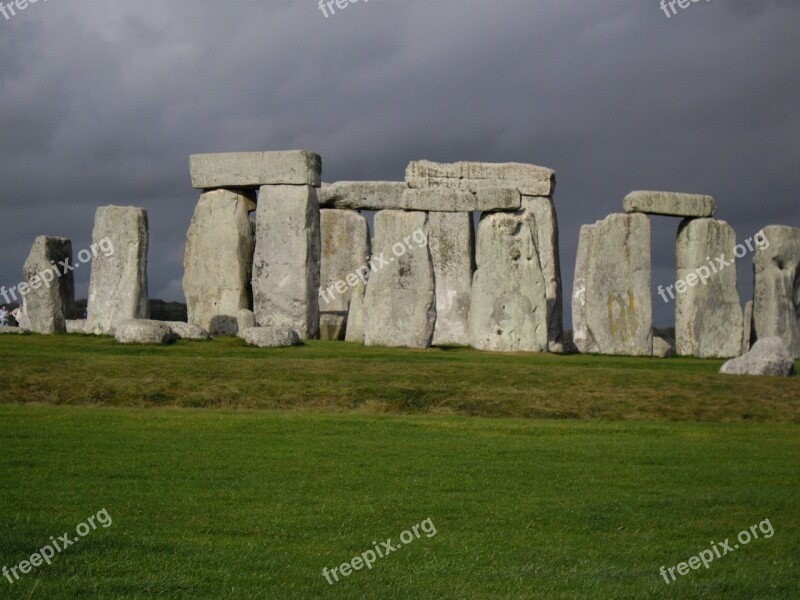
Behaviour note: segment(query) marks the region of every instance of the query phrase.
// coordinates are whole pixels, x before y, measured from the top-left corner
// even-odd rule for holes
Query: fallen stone
[[[250,309],[240,309],[237,314],[237,334],[240,338],[242,332],[247,329],[257,327],[255,315]]]
[[[86,332],[96,334],[113,334],[118,322],[134,319],[147,319],[149,315],[147,264],[149,237],[147,214],[143,208],[107,206],[97,208],[93,233],[93,243],[102,250],[93,258],[87,310],[88,314]]]
[[[366,291],[365,302],[365,345],[371,346],[426,348],[430,347],[434,331],[436,316],[436,304],[433,265],[428,244],[420,245],[413,243],[409,250],[402,241],[420,231],[428,235],[428,215],[422,212],[380,211],[375,216],[375,232],[373,246],[373,256],[382,256],[389,264],[372,271]],[[407,249],[401,255],[396,255],[392,248],[401,246]]]
[[[474,264],[475,244],[472,217],[469,213],[452,213],[434,212],[429,214],[428,240],[435,277],[436,299],[436,319],[433,345],[469,345],[469,315]]]
[[[347,312],[320,312],[320,340],[327,341],[344,341],[346,333],[347,321]]]
[[[781,226],[768,226],[755,236],[757,247],[754,260],[755,277],[753,315],[754,339],[760,339],[776,336],[782,338],[794,357],[800,358],[800,228]]]
[[[176,337],[169,325],[164,322],[140,319],[125,320],[118,321],[115,330],[115,338],[117,342],[124,344],[160,344],[165,345],[174,342]]]
[[[555,172],[550,169],[529,164],[515,163],[483,163],[475,162],[439,163],[428,161],[413,161],[408,166],[406,172],[406,181],[411,188],[436,188],[440,187],[466,190],[474,193],[483,188],[502,188],[513,187],[519,190],[521,194],[533,196],[552,196],[555,184]]]
[[[476,270],[474,274],[469,315],[469,329],[471,346],[481,350],[542,352],[547,350],[548,344],[547,288],[537,247],[535,217],[532,211],[523,210],[513,213],[484,213],[478,227],[476,257]]]
[[[404,192],[409,187],[403,182],[366,181],[360,182],[354,182],[343,181],[323,186],[318,192],[320,208],[329,209],[374,210],[399,209],[403,206],[402,198]]]
[[[187,234],[184,261],[183,289],[186,298],[189,322],[209,331],[212,335],[234,335],[239,331],[236,323],[238,310],[249,308],[251,293],[251,273],[255,242],[252,232],[252,222],[248,214],[256,208],[255,193],[220,189],[206,192],[201,195]]]
[[[719,270],[711,257],[733,257],[736,244],[736,236],[732,227],[724,221],[707,218],[685,219],[679,227],[676,246],[677,262],[677,277],[675,305],[676,311],[676,350],[679,355],[706,358],[729,358],[741,355],[743,328],[741,303],[737,287],[737,273],[735,263]],[[665,297],[666,292],[658,290]]]
[[[325,209],[320,211],[321,245],[321,286],[319,296],[319,304],[321,312],[348,312],[353,288],[360,278],[366,276],[368,269],[367,264],[370,253],[370,240],[367,219],[356,211],[348,210]]]
[[[21,327],[5,326],[0,326],[0,335],[7,335],[9,334],[14,335],[14,334],[18,335],[30,333],[30,331],[26,329]]]
[[[86,320],[66,320],[66,333],[71,334],[86,334]]]
[[[676,356],[675,346],[671,341],[659,336],[653,336],[653,352],[652,356],[658,358],[668,358]]]
[[[278,151],[276,152],[251,152],[204,154],[190,155],[190,167],[192,186],[197,189],[234,188],[257,189],[265,185],[295,185],[320,187],[321,159],[319,155],[308,151]]]
[[[730,360],[722,366],[720,373],[735,375],[780,376],[796,376],[796,367],[793,356],[780,337],[761,338],[755,343],[750,351],[741,357]]]
[[[23,267],[23,278],[24,284],[20,286],[20,294],[25,290],[24,299],[25,326],[33,332],[46,335],[66,333],[66,318],[73,312],[74,302],[74,280],[72,271],[61,274],[66,268],[59,265],[64,261],[73,266],[71,241],[65,238],[38,236]]]
[[[684,217],[711,217],[715,214],[716,204],[714,199],[710,196],[654,191],[633,191],[624,198],[624,209],[626,213],[640,213]]]
[[[364,343],[365,339],[365,309],[364,304],[365,300],[366,286],[360,279],[352,291],[351,300],[348,314],[346,330],[345,341],[352,342]]]
[[[210,339],[209,331],[197,325],[181,322],[165,322],[172,330],[175,335],[179,339],[187,340],[206,341]]]
[[[285,322],[303,339],[316,339],[319,333],[319,302],[321,241],[320,228],[320,212],[315,188],[308,186],[263,186],[260,193],[257,214],[257,229],[252,281],[254,312],[259,323],[264,325],[268,319],[275,318]]]
[[[613,214],[605,219],[581,228],[575,274],[573,301],[574,341],[580,352],[616,355],[649,356],[653,355],[651,280],[651,238],[649,217],[641,214]]]
[[[271,348],[295,346],[303,345],[301,340],[296,331],[290,329],[269,327],[256,327],[243,330],[240,335],[248,344],[262,348]]]

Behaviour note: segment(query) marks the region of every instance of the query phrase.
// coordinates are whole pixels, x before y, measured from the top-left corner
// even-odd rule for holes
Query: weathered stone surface
[[[366,219],[356,211],[348,210],[325,209],[320,211],[321,243],[321,287],[319,295],[320,312],[348,312],[353,286],[369,273],[367,263],[370,255],[370,241],[368,225]]]
[[[641,214],[613,214],[605,219],[581,228],[572,304],[573,310],[574,341],[580,352],[617,355],[651,356],[653,352],[652,330],[651,267],[651,239],[649,218]]]
[[[685,219],[679,227],[676,246],[677,264],[677,282],[675,287],[676,327],[676,350],[679,355],[707,358],[727,358],[740,356],[743,326],[741,303],[737,288],[737,273],[735,263],[722,269],[717,269],[717,262],[709,257],[722,257],[733,258],[736,238],[733,228],[724,221],[707,218]],[[659,290],[665,297],[666,292]]]
[[[552,196],[555,184],[555,172],[550,169],[529,164],[515,163],[482,163],[474,162],[438,163],[427,161],[413,161],[408,166],[406,172],[406,181],[411,188],[435,188],[440,187],[460,189],[475,192],[482,188],[497,188],[516,187],[522,195],[538,196]]]
[[[372,271],[366,291],[365,304],[365,345],[373,346],[427,348],[431,345],[436,319],[436,304],[433,265],[428,244],[421,245],[412,243],[399,257],[393,250],[394,246],[404,246],[403,241],[419,230],[428,235],[428,215],[422,212],[383,211],[376,213],[373,256],[384,256],[388,264]]]
[[[496,351],[519,351],[542,352],[548,349],[547,287],[536,243],[537,237],[535,217],[531,210],[522,210],[512,213],[487,213],[482,216],[478,228],[476,256],[477,267],[474,274],[469,317],[470,344],[477,349]]]
[[[253,312],[247,309],[241,309],[237,314],[237,320],[238,336],[241,337],[242,332],[247,329],[257,327],[255,315]]]
[[[711,217],[715,214],[716,206],[715,200],[711,196],[655,191],[634,191],[627,195],[623,201],[625,213],[641,213],[683,217]]]
[[[353,289],[352,293],[347,322],[345,340],[349,342],[365,343],[365,309],[364,304],[365,300],[366,286],[360,279]]]
[[[433,345],[455,344],[460,345],[469,345],[469,318],[475,247],[472,217],[469,213],[452,213],[434,212],[429,214],[428,240],[435,277],[436,297],[436,321]]]
[[[69,239],[56,237],[38,236],[23,267],[23,280],[28,289],[25,295],[23,311],[26,317],[25,326],[33,332],[43,334],[55,334],[66,333],[66,319],[74,309],[74,280],[72,271],[61,274],[66,268],[58,264],[67,260],[69,265],[75,265],[72,261],[72,245]],[[20,288],[20,293],[26,290]]]
[[[653,357],[660,358],[669,358],[676,355],[674,344],[671,341],[659,336],[653,336]]]
[[[319,336],[319,303],[321,239],[320,230],[320,212],[315,188],[308,186],[263,186],[260,192],[257,214],[257,229],[252,282],[255,315],[258,322],[263,326],[270,317],[284,321],[303,339],[313,339]]]
[[[141,319],[132,319],[117,321],[115,329],[115,338],[117,342],[124,344],[168,344],[174,342],[176,337],[169,325],[163,322]]]
[[[226,188],[245,188],[256,189],[264,185],[304,185],[320,187],[321,160],[319,155],[308,151],[279,151],[275,152],[253,152],[202,154],[190,155],[190,169],[193,188],[201,189]]]
[[[143,208],[107,206],[97,208],[93,233],[93,243],[99,247],[110,248],[110,252],[100,252],[93,258],[87,310],[88,314],[87,333],[102,334],[113,334],[116,325],[119,321],[134,319],[145,319],[149,318],[147,263],[149,236],[147,213]]]
[[[743,316],[744,322],[743,335],[742,339],[741,354],[747,353],[750,349],[753,343],[752,335],[753,331],[753,301],[751,300],[746,303]]]
[[[548,350],[555,353],[562,353],[570,349],[563,346],[563,306],[562,283],[560,264],[559,233],[556,210],[552,199],[545,197],[535,197],[523,196],[522,201],[522,208],[533,214],[535,226],[533,230],[535,234],[535,241],[540,263],[545,281],[545,289],[547,304]]]
[[[0,335],[4,335],[8,334],[15,335],[13,334],[19,335],[23,334],[30,333],[30,331],[26,329],[21,327],[5,326],[0,326]]]
[[[756,235],[757,247],[754,260],[755,278],[753,316],[754,338],[759,339],[776,336],[782,338],[794,357],[800,358],[800,228],[781,226],[768,226]]]
[[[256,209],[255,193],[220,189],[202,193],[187,234],[184,258],[183,290],[186,298],[189,322],[207,330],[213,335],[234,335],[238,330],[236,324],[238,310],[249,308],[251,300],[251,273],[255,241],[252,232],[252,223],[248,213]]]
[[[367,181],[354,182],[342,181],[328,185],[324,185],[318,192],[320,207],[334,209],[375,210],[398,209],[403,207],[403,194],[409,187],[403,182]]]
[[[165,322],[165,324],[169,326],[178,339],[188,340],[205,341],[210,339],[209,331],[197,325],[181,322]]]
[[[345,339],[347,323],[347,312],[322,312],[320,315],[320,340],[327,341],[342,341]]]
[[[521,206],[521,196],[518,190],[512,187],[479,189],[475,193],[464,190],[440,187],[439,188],[409,189],[404,192],[401,201],[400,209],[433,212],[459,213],[481,211],[518,210]]]
[[[66,332],[69,334],[83,334],[87,333],[86,328],[87,321],[82,319],[80,320],[66,320]]]
[[[248,344],[262,348],[270,348],[294,346],[302,345],[302,342],[296,331],[291,329],[270,327],[256,327],[243,330],[240,335]]]
[[[747,354],[729,361],[722,366],[720,373],[736,375],[785,376],[796,376],[796,366],[792,354],[780,337],[770,337],[758,340]]]

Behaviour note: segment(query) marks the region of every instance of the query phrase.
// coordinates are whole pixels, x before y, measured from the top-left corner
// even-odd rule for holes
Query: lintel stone
[[[710,196],[656,191],[634,191],[627,195],[623,201],[625,213],[640,213],[680,217],[703,218],[715,215],[716,205],[714,198]]]
[[[306,185],[317,187],[321,186],[321,159],[318,154],[306,151],[275,151],[271,152],[248,152],[205,154],[190,155],[190,167],[192,186],[198,189],[232,188],[257,189],[264,185]]]

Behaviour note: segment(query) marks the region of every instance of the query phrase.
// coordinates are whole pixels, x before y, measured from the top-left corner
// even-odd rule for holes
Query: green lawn
[[[109,338],[6,336],[0,342],[0,462],[0,567],[12,568],[46,545],[105,508],[112,519],[13,584],[0,575],[0,598],[406,598],[410,599],[649,598],[799,598],[800,568],[800,389],[796,379],[724,377],[715,373],[722,361],[628,359],[590,356],[496,355],[461,348],[420,352],[318,342],[285,350],[257,350],[231,339],[154,348],[118,346]],[[767,519],[774,531],[667,585],[659,573],[700,553]],[[437,529],[330,586],[322,573],[344,563],[428,519]]]

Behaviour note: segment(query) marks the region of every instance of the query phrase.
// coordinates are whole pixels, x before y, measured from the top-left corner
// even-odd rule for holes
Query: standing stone
[[[213,335],[234,335],[238,332],[237,317],[240,310],[249,308],[251,300],[250,280],[254,248],[254,241],[249,213],[256,209],[255,194],[242,191],[220,189],[206,192],[201,195],[188,231],[185,250],[183,287],[187,302],[188,322],[206,329]]]
[[[575,272],[573,306],[574,342],[580,352],[618,355],[651,356],[653,352],[652,326],[651,271],[651,239],[649,218],[642,214],[614,214],[592,225],[582,226]]]
[[[800,358],[800,229],[786,226],[768,226],[755,236],[757,247],[754,261],[755,281],[753,315],[754,327],[754,340],[776,336],[782,338],[794,358]]]
[[[256,320],[255,315],[250,309],[240,309],[237,314],[237,323],[238,331],[237,335],[241,338],[241,333],[246,329],[254,328],[258,326]]]
[[[320,314],[320,334],[319,339],[325,341],[344,341],[346,332],[347,322],[347,312],[325,312]]]
[[[720,270],[714,258],[724,256],[726,261],[733,258],[736,238],[733,228],[724,221],[707,218],[685,219],[679,227],[676,247],[677,261],[676,306],[676,352],[682,356],[695,356],[703,358],[730,358],[740,355],[743,331],[742,310],[737,287],[737,274],[735,262]]]
[[[352,291],[350,306],[348,313],[346,329],[345,341],[352,342],[364,343],[365,339],[365,310],[364,306],[366,289],[366,286],[360,279]]]
[[[749,351],[754,341],[752,338],[753,328],[753,301],[751,300],[746,303],[744,311],[744,324],[741,352],[742,355]]]
[[[471,298],[472,279],[474,270],[474,233],[471,213],[457,213],[433,212],[429,215],[429,245],[435,277],[436,297],[436,321],[433,345],[455,344],[460,345],[469,345],[469,313]]]
[[[552,352],[563,351],[563,301],[559,246],[559,231],[556,211],[552,198],[548,197],[540,197],[522,196],[522,209],[532,212],[535,224],[534,232],[536,237],[536,245],[545,282],[545,290],[547,303],[548,349]]]
[[[252,283],[255,315],[258,323],[264,326],[270,323],[295,330],[301,339],[317,339],[319,330],[319,313],[318,292],[320,285],[320,255],[321,249],[320,214],[315,187],[307,186],[276,185],[261,187],[257,212],[257,230]]]
[[[427,238],[428,232],[428,215],[423,212],[391,211],[379,211],[375,216],[374,257],[379,257],[389,264],[385,264],[373,257],[373,266],[366,292],[365,303],[365,345],[373,346],[428,348],[431,344],[435,327],[436,311],[435,280],[429,245],[416,243],[421,231]],[[409,248],[404,241],[408,238],[413,239]]]
[[[87,333],[102,334],[113,334],[117,323],[124,320],[149,318],[147,264],[149,237],[147,213],[143,208],[108,206],[97,208],[93,233],[93,243],[111,248],[110,252],[97,254],[93,260],[87,310],[88,314]]]
[[[367,263],[370,253],[369,229],[366,219],[356,211],[346,210],[325,209],[320,211],[321,245],[321,286],[319,296],[320,312],[348,312],[353,288],[360,280],[359,275],[364,278],[368,271]]]
[[[513,212],[484,213],[479,223],[476,256],[477,267],[473,279],[469,324],[471,346],[482,350],[543,352],[548,348],[547,287],[537,245],[537,228],[533,212],[529,210]]]
[[[40,334],[67,333],[66,321],[74,310],[74,279],[71,270],[61,275],[67,268],[58,264],[66,261],[72,267],[72,244],[67,238],[40,236],[35,241],[23,268],[23,280],[29,289],[25,296],[24,308],[25,316],[25,328]]]

